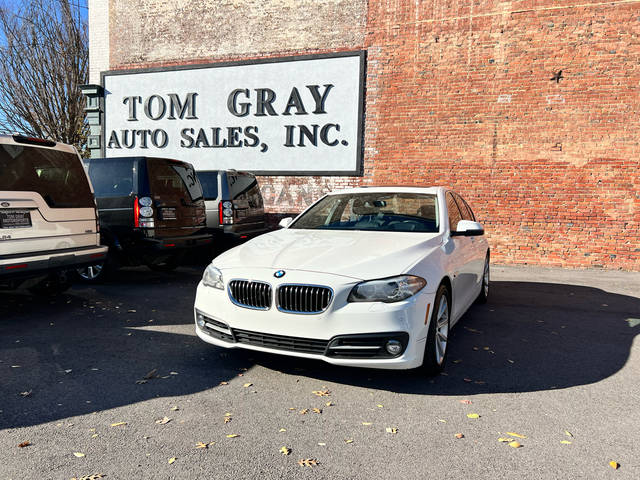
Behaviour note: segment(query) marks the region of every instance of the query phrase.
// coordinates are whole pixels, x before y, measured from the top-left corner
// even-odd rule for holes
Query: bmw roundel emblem
[[[274,275],[275,278],[282,278],[285,274],[286,272],[283,270],[279,270],[275,272]]]

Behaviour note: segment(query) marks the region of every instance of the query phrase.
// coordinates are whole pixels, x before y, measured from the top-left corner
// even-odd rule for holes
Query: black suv
[[[98,280],[120,265],[146,265],[155,270],[169,271],[180,265],[183,255],[190,249],[210,243],[212,236],[205,231],[206,214],[202,188],[191,164],[177,160],[147,157],[91,158],[84,161],[94,188],[103,244],[109,246],[108,261],[78,270],[81,278],[87,281]]]
[[[252,173],[233,170],[215,170],[211,171],[196,171],[203,188],[206,207],[207,229],[216,236],[216,244],[222,240],[230,244],[236,244],[243,240],[265,233],[268,229],[266,224],[263,200],[256,177]]]

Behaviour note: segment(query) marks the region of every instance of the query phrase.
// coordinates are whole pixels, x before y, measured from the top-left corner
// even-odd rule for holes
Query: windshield
[[[88,180],[81,162],[77,154],[59,150],[20,145],[4,144],[0,146],[0,190],[17,191],[31,191],[39,193],[51,208],[94,208],[95,206]]]
[[[377,231],[431,232],[436,233],[439,229],[438,207],[436,195],[430,194],[398,193],[382,192],[376,193],[365,192],[361,193],[330,195],[325,197],[300,216],[289,228],[298,229],[362,230]]]

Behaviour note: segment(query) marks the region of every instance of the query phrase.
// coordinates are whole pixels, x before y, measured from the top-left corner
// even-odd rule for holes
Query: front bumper
[[[230,301],[227,291],[206,287],[200,282],[197,291],[195,306],[196,333],[205,342],[225,348],[240,348],[304,358],[316,359],[337,365],[389,369],[410,369],[422,365],[428,324],[427,311],[433,304],[434,293],[421,292],[407,300],[393,304],[375,303],[347,303],[346,299],[352,285],[330,285],[336,293],[327,311],[314,315],[285,313],[274,308],[266,310],[252,310],[234,304]],[[385,345],[388,340],[396,340],[402,344],[401,354],[391,355],[386,352]],[[198,326],[198,315],[204,317],[204,325]]]

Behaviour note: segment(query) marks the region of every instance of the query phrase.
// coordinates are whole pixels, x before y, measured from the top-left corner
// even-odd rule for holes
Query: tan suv
[[[71,283],[71,270],[104,260],[108,248],[100,246],[96,207],[92,188],[78,153],[73,146],[46,140],[15,135],[11,136],[0,135],[0,288],[12,288],[25,287],[36,293],[55,293],[65,290]]]

